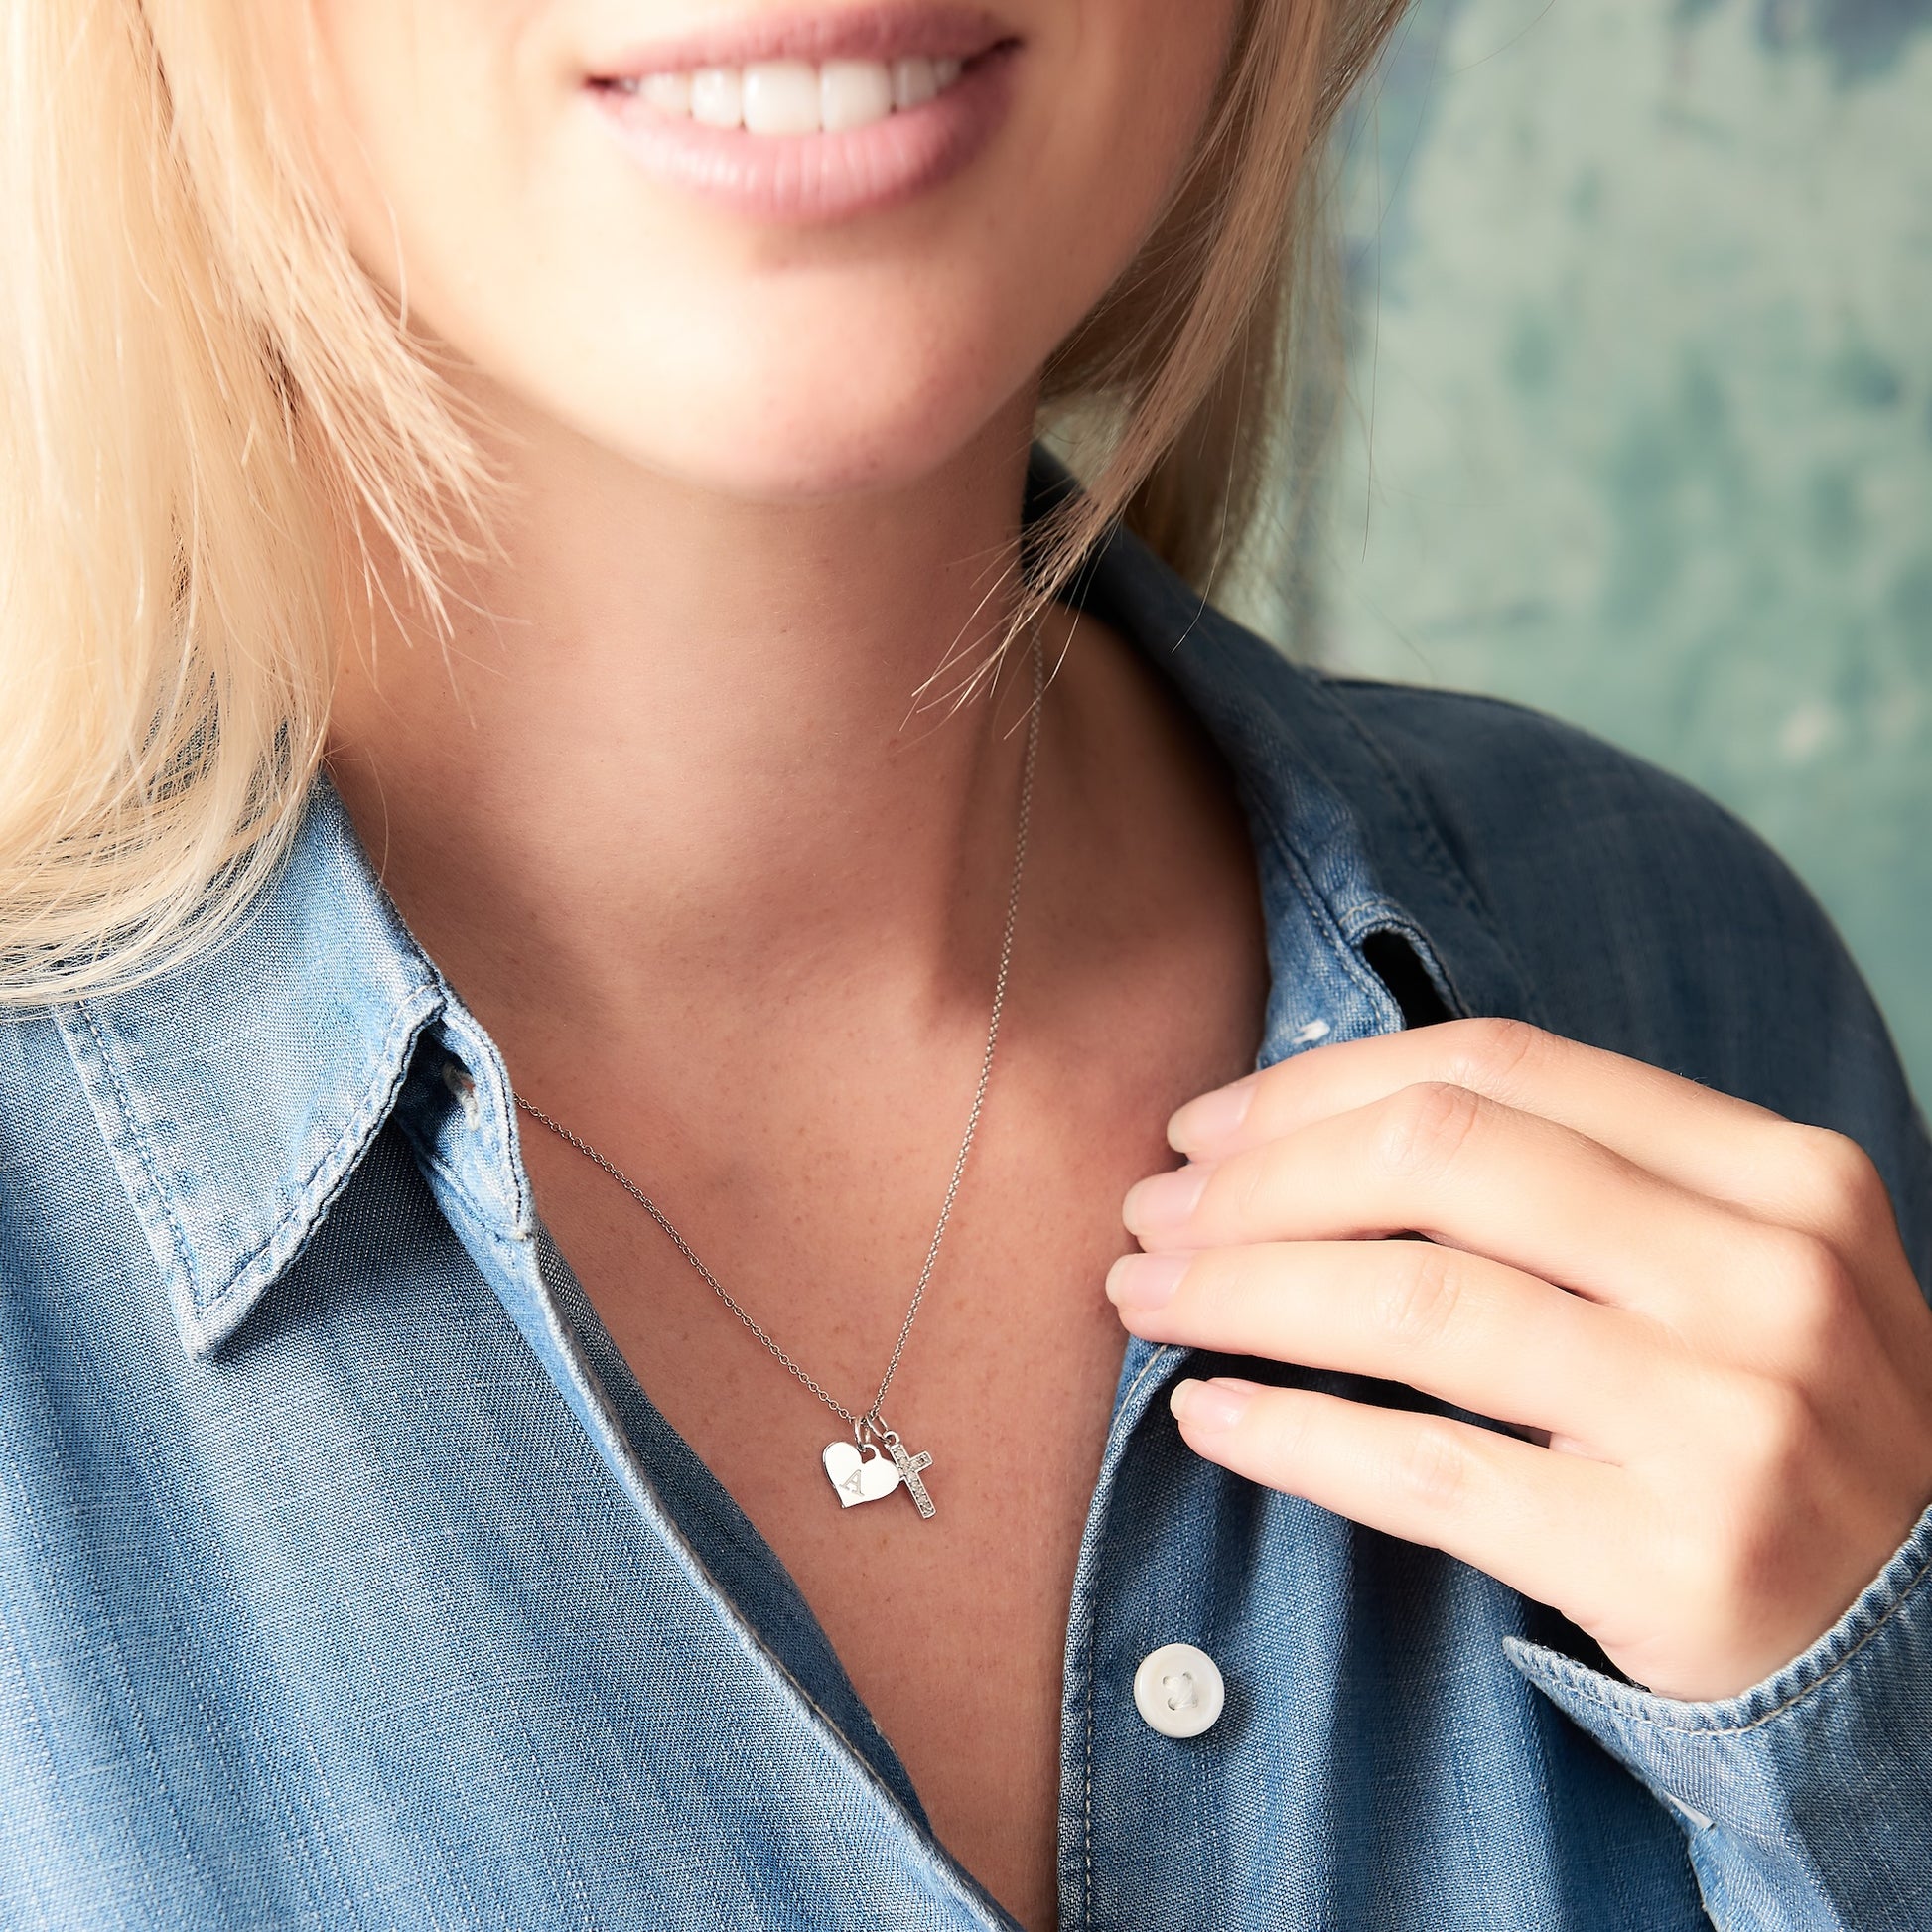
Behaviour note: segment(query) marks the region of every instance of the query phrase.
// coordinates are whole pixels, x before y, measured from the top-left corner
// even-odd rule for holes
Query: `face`
[[[747,498],[783,501],[905,483],[935,470],[1029,394],[1042,364],[1135,254],[1172,189],[1204,120],[1233,29],[1237,0],[994,0],[995,12],[910,0],[878,7],[845,0],[310,0],[316,28],[308,128],[360,261],[382,285],[405,294],[411,323],[453,351],[466,380],[673,480]]]

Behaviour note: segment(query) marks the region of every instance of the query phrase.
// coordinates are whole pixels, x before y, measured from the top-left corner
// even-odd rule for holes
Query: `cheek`
[[[534,5],[504,0],[453,9],[451,0],[323,0],[332,62],[343,79],[330,140],[331,180],[361,260],[384,284],[406,288],[412,320],[517,404],[656,471],[736,494],[778,499],[909,481],[942,465],[1019,393],[1135,252],[1188,150],[1218,71],[1233,0],[1073,0],[1029,23],[1025,72],[1009,121],[987,154],[951,183],[898,208],[831,229],[761,230],[651,182],[619,146],[575,83],[572,53]]]

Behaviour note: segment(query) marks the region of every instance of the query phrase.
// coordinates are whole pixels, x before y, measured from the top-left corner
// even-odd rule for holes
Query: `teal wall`
[[[1824,898],[1877,990],[1923,1098],[1932,1098],[1932,0],[1421,0],[1351,132],[1347,207],[1353,342],[1348,410],[1306,549],[1311,596],[1285,628],[1298,651],[1372,674],[1492,691],[1562,714],[1691,778],[1756,824]]]

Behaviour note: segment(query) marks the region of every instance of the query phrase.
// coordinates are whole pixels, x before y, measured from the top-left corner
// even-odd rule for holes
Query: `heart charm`
[[[899,1486],[900,1472],[895,1462],[880,1451],[876,1445],[868,1444],[863,1455],[855,1443],[836,1440],[823,1449],[822,1458],[828,1476],[838,1494],[841,1507],[847,1507],[884,1497]]]

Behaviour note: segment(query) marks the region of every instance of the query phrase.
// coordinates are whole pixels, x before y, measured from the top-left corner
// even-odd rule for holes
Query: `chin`
[[[659,261],[660,274],[686,294],[674,307],[652,283],[583,271],[502,290],[494,304],[419,301],[418,311],[522,432],[543,441],[558,426],[656,478],[737,499],[782,505],[910,487],[946,470],[977,445],[994,461],[1025,451],[1031,429],[1033,368],[1066,320],[1036,299],[990,276],[919,276],[909,291],[876,268],[786,285],[769,277],[723,278]]]
[[[641,399],[618,421],[607,409],[578,420],[596,440],[647,471],[694,488],[747,502],[798,504],[914,486],[952,466],[985,437],[1003,435],[1024,450],[1032,414],[1024,401],[974,385],[948,391],[929,384],[897,396],[870,387],[862,398],[844,393],[840,382],[786,380],[781,401],[748,397],[742,388],[707,400],[686,391],[672,400],[660,395]]]

